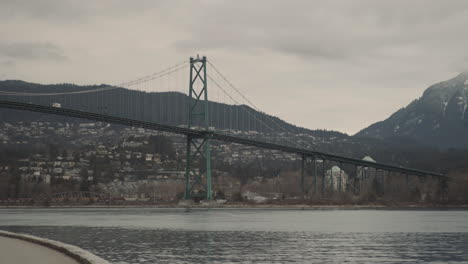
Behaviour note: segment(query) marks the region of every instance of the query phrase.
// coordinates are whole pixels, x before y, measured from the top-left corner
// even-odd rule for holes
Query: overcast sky
[[[448,79],[468,68],[468,1],[406,1],[274,1],[270,0],[194,1],[146,1],[22,0],[0,0],[0,79],[20,79],[33,82],[48,83],[74,82],[78,84],[117,83],[151,73],[198,54],[205,55],[262,110],[294,124],[313,129],[331,129],[353,134],[374,122],[385,119],[392,113],[420,96],[429,85]]]

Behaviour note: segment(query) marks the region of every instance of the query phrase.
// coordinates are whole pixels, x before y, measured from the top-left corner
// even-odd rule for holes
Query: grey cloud
[[[302,42],[288,43],[284,42],[275,46],[275,49],[279,52],[283,53],[287,53],[295,55],[299,57],[305,57],[311,59],[329,59],[327,60],[344,59],[347,55],[340,49],[335,48],[337,47],[332,47],[332,45],[325,45],[314,43],[300,43]]]
[[[0,43],[0,55],[11,59],[32,60],[45,60],[62,61],[67,59],[63,52],[61,48],[51,43],[46,42],[42,43],[28,42],[21,42],[17,43]]]
[[[176,42],[176,46],[182,50],[191,49],[199,49],[205,47],[221,49],[249,50],[261,48],[307,58],[346,59],[371,55],[384,47],[398,47],[416,45],[429,52],[439,51],[441,41],[457,36],[465,44],[468,40],[468,36],[457,31],[465,29],[468,22],[468,1],[447,1],[431,3],[421,1],[367,1],[339,2],[293,1],[285,5],[282,1],[252,1],[247,4],[247,8],[232,2],[224,2],[220,4],[203,6],[192,19],[182,26],[189,29],[186,38]],[[442,44],[443,48],[458,45],[452,41]]]
[[[39,20],[72,22],[77,20],[82,22],[99,21],[103,19],[119,19],[144,15],[150,13],[175,28],[179,28],[185,33],[185,37],[174,41],[174,46],[182,51],[216,49],[247,51],[255,51],[259,49],[267,49],[308,59],[313,58],[336,60],[369,55],[385,46],[409,44],[430,45],[441,39],[452,36],[457,27],[465,26],[463,17],[468,16],[468,3],[462,0],[442,1],[429,3],[423,0],[405,1],[374,1],[366,0],[349,2],[337,1],[315,1],[297,0],[286,3],[278,0],[236,1],[159,1],[143,0],[139,1],[111,0],[94,1],[56,0],[29,1],[25,0],[2,0],[0,4],[0,14],[3,18],[22,17]],[[439,33],[434,35],[434,29]]]
[[[1,64],[2,66],[6,67],[10,67],[15,65],[14,61],[10,60],[4,60],[6,61],[2,61]]]
[[[454,71],[459,72],[468,72],[468,54],[459,54],[459,56],[454,56],[456,57],[452,58],[451,63],[447,66]]]
[[[262,109],[304,126],[341,129],[354,132],[373,121],[383,119],[421,94],[422,90],[431,84],[452,77],[468,67],[468,33],[468,1],[462,0],[441,1],[411,0],[376,1],[372,0],[337,1],[283,0],[196,0],[141,0],[137,1],[119,0],[82,1],[76,0],[0,0],[0,31],[4,37],[0,40],[0,66],[8,78],[24,78],[41,82],[75,82],[79,83],[108,82],[147,73],[153,67],[165,67],[180,59],[199,53],[215,60],[218,67],[232,75],[231,80],[249,92],[255,102],[266,107]],[[282,98],[285,86],[294,91],[280,112],[270,98]],[[332,96],[337,99],[336,111],[342,111],[340,115],[328,114],[326,110]],[[313,112],[324,113],[306,118],[295,118],[302,115],[306,106]],[[39,60],[44,67],[40,73],[28,70]],[[20,67],[6,67],[1,61],[11,61]],[[74,60],[67,60],[67,68],[61,62],[68,56]],[[351,123],[341,125],[344,116]],[[363,102],[368,102],[369,110],[362,107]]]
[[[56,22],[81,22],[98,20],[102,18],[115,17],[122,17],[139,15],[164,5],[167,1],[138,0],[140,1],[114,0],[88,1],[67,0],[2,0],[0,3],[0,15],[3,19],[22,18],[32,19],[41,21]]]
[[[62,1],[46,0],[31,1],[23,0],[4,0],[0,2],[0,15],[5,19],[18,17],[39,20],[54,20],[58,19],[62,20],[71,19],[71,20],[84,14],[84,10],[80,6],[76,4],[79,1],[61,0]]]

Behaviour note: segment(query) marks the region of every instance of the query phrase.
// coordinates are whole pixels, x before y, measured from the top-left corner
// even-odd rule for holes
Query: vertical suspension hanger
[[[126,114],[126,118],[130,118],[131,117],[130,98],[130,91],[128,86],[125,86],[124,91],[123,91],[126,95],[127,96],[123,99],[125,100],[126,97],[127,100],[126,99],[127,112],[124,114]]]
[[[223,93],[223,129],[226,129],[226,111],[227,107],[226,102],[226,94]]]
[[[217,122],[216,126],[217,128],[221,128],[220,110],[221,105],[220,102],[221,102],[220,97],[220,89],[218,88],[216,88],[216,92],[217,96],[216,105],[217,105],[216,110]],[[211,73],[213,71],[210,66]],[[213,87],[215,87],[214,85]]]
[[[234,128],[234,107],[230,102],[229,105],[229,112],[230,126],[229,126],[232,131]]]
[[[139,111],[141,120],[145,120],[145,106],[144,101],[145,97],[146,87],[148,82],[147,81],[142,83],[139,93],[139,106],[140,110]]]
[[[178,71],[176,74],[176,89],[177,95],[176,99],[177,101],[177,105],[178,105],[176,109],[176,120],[178,124],[182,124],[181,120],[180,119],[180,114],[182,105],[180,101],[180,95],[181,91],[180,82],[181,81],[180,78],[181,78],[180,73],[183,71]]]
[[[138,83],[134,86],[133,87],[133,98],[132,102],[133,106],[133,117],[134,119],[138,119],[137,110],[138,101],[137,103],[138,89],[140,84]]]
[[[165,114],[166,124],[170,124],[170,107],[171,101],[170,103],[169,86],[169,76],[166,76],[164,77],[165,81],[165,94],[166,98],[165,102]]]
[[[159,84],[157,88],[157,93],[159,101],[158,107],[159,109],[158,114],[159,118],[159,122],[162,123],[162,95],[161,90],[162,84],[162,80],[163,79],[159,78],[158,79]]]
[[[149,82],[148,89],[148,95],[147,93],[148,101],[148,109],[149,111],[148,118],[150,122],[154,122],[153,115],[154,114],[153,107],[153,97],[154,95],[152,91],[153,85],[154,80],[153,80]]]
[[[168,123],[171,124],[172,124],[173,119],[173,115],[175,106],[173,100],[172,92],[171,88],[172,82],[172,74],[168,74],[166,78],[167,82],[168,101],[169,102],[168,107]]]

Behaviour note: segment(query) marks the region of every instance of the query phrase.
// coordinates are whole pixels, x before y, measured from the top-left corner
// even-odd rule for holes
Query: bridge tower
[[[190,58],[190,69],[189,92],[187,107],[188,107],[188,120],[187,127],[204,130],[206,133],[201,137],[187,136],[186,157],[185,188],[184,195],[184,199],[201,199],[212,200],[211,158],[211,154],[209,124],[208,88],[207,83],[207,77],[206,64],[207,60],[205,56],[201,57],[197,56],[196,58]]]

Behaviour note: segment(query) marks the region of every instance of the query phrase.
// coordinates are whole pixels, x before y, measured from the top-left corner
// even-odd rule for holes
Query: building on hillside
[[[375,175],[375,170],[377,169],[370,167],[358,166],[357,169],[357,178],[359,179],[363,179],[368,178]],[[366,156],[361,160],[369,162],[376,163],[376,162],[373,158],[369,156]]]
[[[382,193],[383,192],[384,180],[384,174],[385,172],[372,167],[358,166],[357,169],[357,179],[359,182],[359,190],[362,190],[366,185],[369,189],[370,186],[374,191],[378,193]],[[369,162],[376,163],[374,159],[369,156],[366,156],[361,160]]]
[[[338,166],[333,166],[332,168],[326,171],[325,176],[325,182],[327,190],[337,191],[341,192],[346,190],[346,188],[348,181],[348,174]]]

